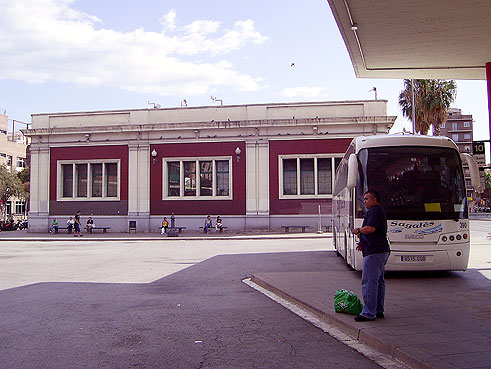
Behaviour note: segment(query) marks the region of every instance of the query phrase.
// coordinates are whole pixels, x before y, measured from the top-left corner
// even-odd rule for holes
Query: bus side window
[[[344,157],[339,166],[336,174],[334,195],[338,194],[346,187],[347,183],[347,173],[348,175],[347,168],[347,161]]]

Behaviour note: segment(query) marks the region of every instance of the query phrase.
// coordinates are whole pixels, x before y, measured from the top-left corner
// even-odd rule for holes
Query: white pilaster
[[[246,142],[246,165],[247,169],[246,188],[246,228],[269,228],[269,145],[267,140],[256,139]]]
[[[30,199],[29,222],[29,232],[43,231],[47,231],[49,219],[48,220],[49,208],[49,191],[50,165],[49,161],[50,157],[48,147],[34,145],[31,146],[30,185]]]
[[[148,216],[150,209],[150,146],[143,144],[129,145],[129,166],[128,170],[129,174],[128,183],[128,211],[129,215],[143,215]]]

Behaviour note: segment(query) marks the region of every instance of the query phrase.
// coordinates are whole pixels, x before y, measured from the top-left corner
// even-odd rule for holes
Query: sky
[[[149,102],[159,104],[164,108],[180,106],[185,99],[189,107],[220,104],[209,97],[223,100],[224,105],[235,104],[316,101],[366,100],[375,98],[372,88],[376,87],[379,99],[388,99],[388,115],[398,116],[391,133],[411,130],[411,123],[403,118],[398,103],[398,96],[403,88],[403,80],[369,79],[356,79],[346,48],[326,0],[295,1],[273,0],[211,0],[205,1],[139,0],[0,0],[0,113],[6,112],[10,120],[31,122],[30,114],[62,112],[144,108],[153,107]],[[460,108],[464,114],[472,114],[474,121],[474,140],[489,139],[486,81],[457,81],[457,97],[452,107]],[[16,129],[24,127],[16,123]]]

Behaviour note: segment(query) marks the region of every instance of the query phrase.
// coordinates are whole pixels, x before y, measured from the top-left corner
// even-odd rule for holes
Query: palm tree
[[[453,80],[432,80],[414,79],[415,99],[415,131],[427,135],[430,126],[433,126],[434,135],[440,135],[440,126],[446,121],[450,104],[455,100],[456,92],[456,82]],[[403,115],[413,121],[412,112],[412,89],[413,85],[409,79],[404,79],[404,89],[399,96],[399,104],[401,107]]]

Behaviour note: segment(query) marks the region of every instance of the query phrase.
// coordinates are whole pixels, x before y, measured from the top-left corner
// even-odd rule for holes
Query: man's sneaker
[[[375,320],[377,318],[372,318],[372,319],[359,315],[354,318],[354,319],[356,322],[360,322],[371,321]]]
[[[382,312],[380,312],[376,314],[376,318],[382,319],[385,318],[384,313]]]

